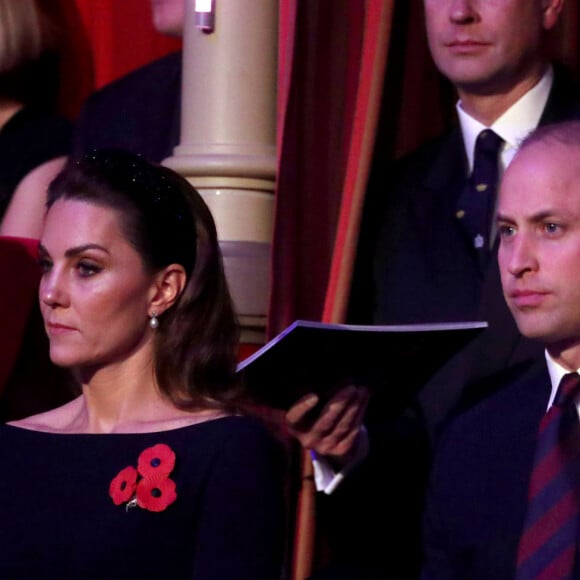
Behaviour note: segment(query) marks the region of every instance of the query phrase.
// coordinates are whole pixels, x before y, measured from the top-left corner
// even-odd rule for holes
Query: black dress
[[[0,129],[0,219],[2,218],[18,183],[32,170],[43,163],[64,155],[68,155],[70,151],[72,132],[72,123],[64,117],[53,115],[31,107],[24,107],[8,120],[6,124]]]
[[[280,578],[284,539],[283,469],[279,447],[258,421],[245,417],[231,416],[173,430],[152,433],[100,435],[86,434],[60,434],[32,431],[8,425],[0,425],[0,460],[3,466],[0,481],[0,579],[133,579],[137,578],[215,580],[274,580]],[[112,480],[127,466],[136,467],[142,451],[160,443],[166,444],[175,453],[175,465],[168,476],[175,484],[176,500],[159,512],[138,506],[115,505],[109,491]]]

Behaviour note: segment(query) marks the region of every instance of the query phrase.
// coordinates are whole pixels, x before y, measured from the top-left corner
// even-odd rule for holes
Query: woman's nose
[[[51,307],[60,306],[66,306],[68,303],[68,294],[66,291],[64,282],[61,274],[57,272],[53,269],[50,273],[46,273],[42,276],[39,288],[39,299],[45,304]]]

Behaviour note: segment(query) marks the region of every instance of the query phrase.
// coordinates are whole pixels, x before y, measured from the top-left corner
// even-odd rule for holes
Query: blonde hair
[[[15,70],[28,62],[36,60],[46,51],[52,47],[52,35],[49,22],[35,0],[0,0],[0,74],[5,74]]]

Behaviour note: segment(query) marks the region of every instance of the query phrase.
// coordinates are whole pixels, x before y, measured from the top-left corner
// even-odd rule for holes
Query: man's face
[[[170,36],[182,36],[184,23],[185,0],[151,0],[151,5],[153,24],[156,30],[161,33]]]
[[[541,66],[541,43],[543,30],[551,28],[555,25],[561,8],[562,0],[424,0],[427,33],[432,56],[438,68],[459,90],[471,94],[495,94],[510,89],[529,75],[534,75]]]
[[[500,238],[499,263],[504,296],[522,334],[558,348],[580,347],[580,146],[567,146],[554,142],[533,144],[518,154],[503,177],[498,205],[498,222]]]

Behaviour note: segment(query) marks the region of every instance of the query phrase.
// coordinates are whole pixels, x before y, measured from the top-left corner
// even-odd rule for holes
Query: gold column
[[[204,31],[196,26],[195,0],[186,0],[184,40],[181,139],[171,158],[163,163],[184,175],[204,197],[214,215],[228,279],[242,325],[242,342],[263,342],[269,290],[270,252],[272,236],[276,155],[276,108],[278,0],[214,0],[213,32]]]

